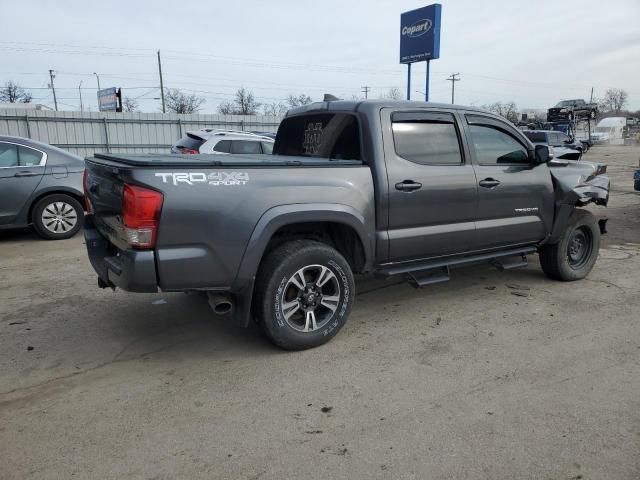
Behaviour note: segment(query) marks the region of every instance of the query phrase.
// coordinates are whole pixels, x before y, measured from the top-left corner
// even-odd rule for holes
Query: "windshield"
[[[572,105],[576,102],[573,100],[564,100],[566,101],[561,101],[556,104],[556,107],[565,107],[574,106]]]

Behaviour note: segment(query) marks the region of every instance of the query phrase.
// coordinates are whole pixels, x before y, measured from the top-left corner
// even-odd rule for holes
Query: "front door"
[[[509,124],[491,117],[474,114],[465,115],[467,133],[471,152],[473,156],[478,180],[478,211],[476,223],[476,249],[481,250],[496,247],[534,243],[544,239],[551,229],[554,212],[554,191],[548,164],[537,164],[532,161],[532,155],[524,137]]]
[[[0,225],[8,225],[13,223],[40,182],[44,173],[46,157],[44,153],[34,149],[13,143],[5,142],[0,142]]]
[[[397,262],[427,258],[468,251],[473,247],[477,201],[477,182],[473,166],[465,154],[461,139],[461,129],[455,116],[450,112],[427,109],[395,111],[391,109],[382,109],[382,118],[384,147],[388,181],[389,203],[388,233],[389,243],[389,262]]]

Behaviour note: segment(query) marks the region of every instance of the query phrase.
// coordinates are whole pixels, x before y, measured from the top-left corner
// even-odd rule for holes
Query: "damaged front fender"
[[[552,160],[549,164],[551,174],[554,181],[556,199],[556,203],[577,206],[583,206],[593,202],[599,205],[606,206],[608,202],[610,182],[609,178],[606,174],[606,165],[588,162],[561,160]]]
[[[565,230],[570,216],[576,206],[581,207],[591,203],[606,206],[608,202],[610,181],[606,173],[606,165],[580,161],[558,160],[554,159],[548,163],[554,184],[555,196],[555,216],[551,234],[544,243],[556,243]],[[603,234],[606,229],[606,218],[603,222],[599,220],[600,229]]]

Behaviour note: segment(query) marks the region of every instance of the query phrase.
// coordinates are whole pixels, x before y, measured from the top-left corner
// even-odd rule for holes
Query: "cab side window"
[[[525,147],[512,136],[496,127],[488,125],[469,125],[473,146],[479,164],[484,165],[519,164],[529,164],[529,156]]]
[[[19,165],[18,154],[18,149],[17,145],[8,143],[0,143],[0,167],[15,167]]]
[[[396,154],[401,157],[414,163],[425,165],[462,165],[462,156],[460,142],[457,128],[452,115],[444,113],[425,113],[399,112],[392,115],[392,130]]]

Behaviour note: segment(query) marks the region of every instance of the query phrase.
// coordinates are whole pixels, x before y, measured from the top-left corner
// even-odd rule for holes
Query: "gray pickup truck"
[[[595,263],[605,223],[580,207],[593,203],[607,205],[610,185],[604,165],[550,159],[548,146],[535,146],[515,127],[497,115],[465,107],[417,102],[371,101],[325,101],[290,110],[278,129],[273,155],[239,156],[185,155],[97,155],[86,160],[85,191],[88,212],[85,223],[86,246],[100,286],[136,292],[177,291],[205,291],[216,313],[232,312],[236,322],[245,326],[254,318],[274,344],[287,349],[305,349],[327,342],[344,326],[354,302],[354,274],[374,273],[383,277],[403,276],[417,286],[448,280],[451,268],[488,261],[501,270],[527,266],[527,255],[538,252],[543,271],[551,278],[567,281],[585,278]]]

